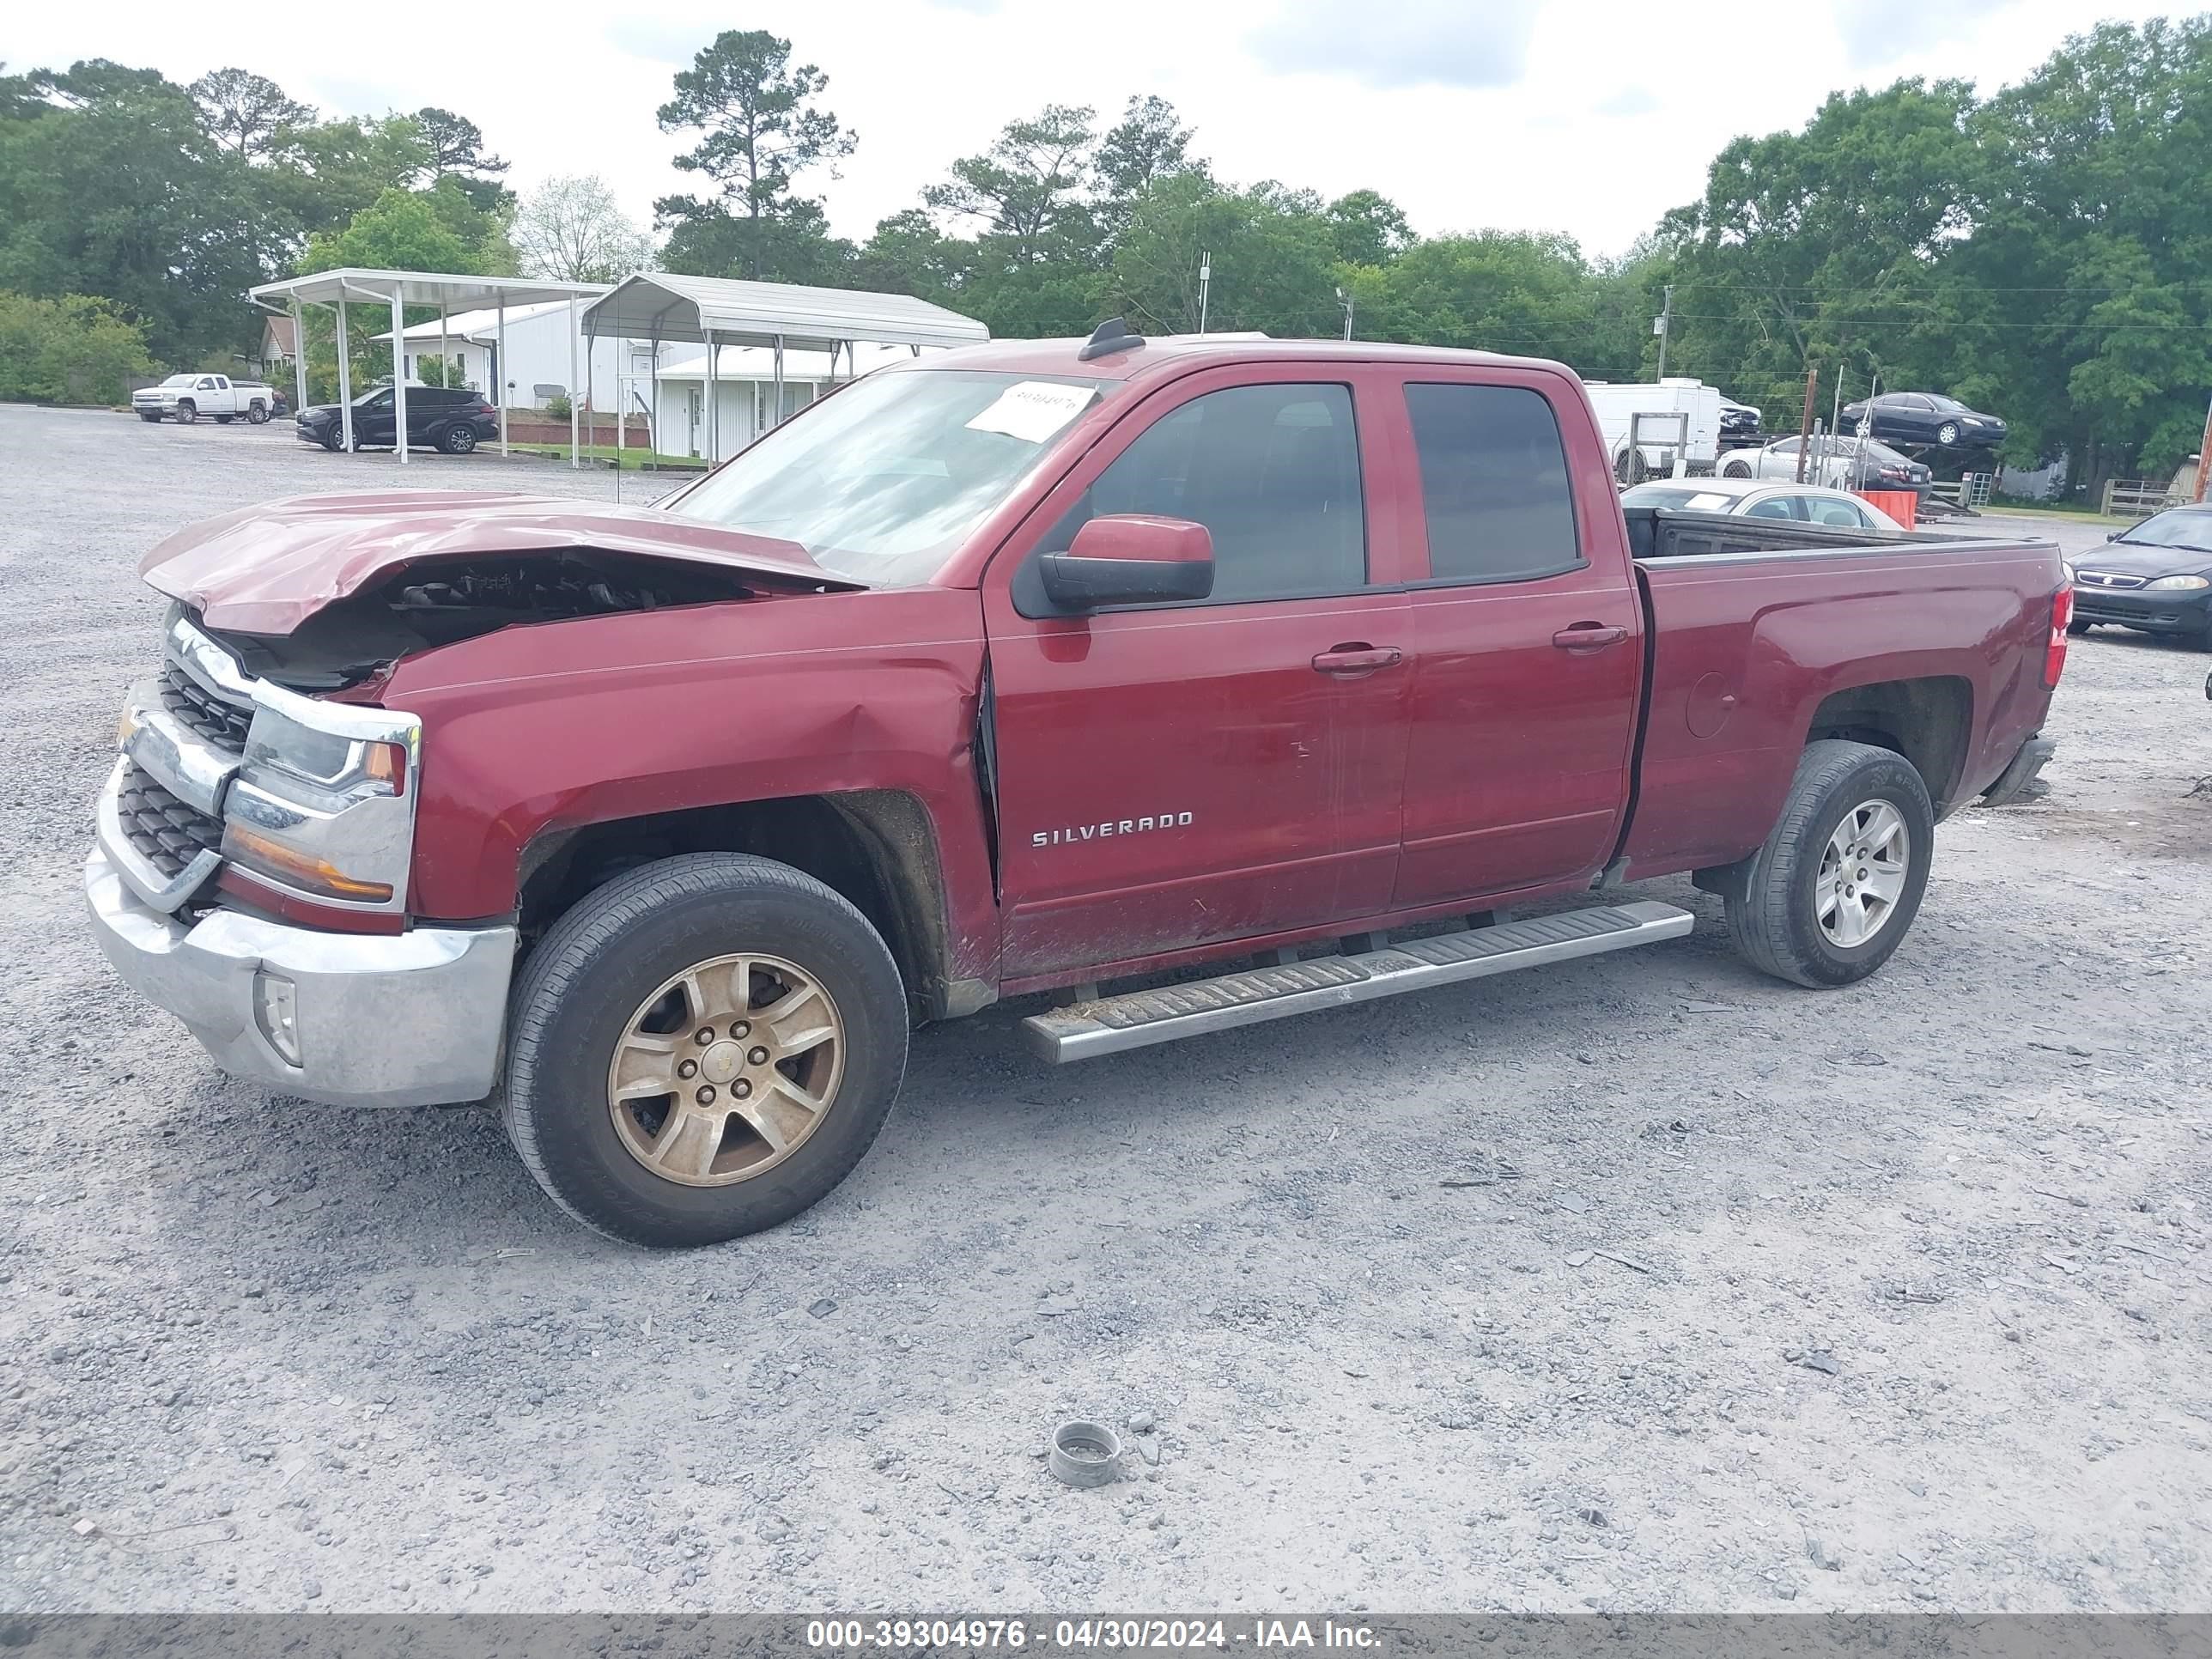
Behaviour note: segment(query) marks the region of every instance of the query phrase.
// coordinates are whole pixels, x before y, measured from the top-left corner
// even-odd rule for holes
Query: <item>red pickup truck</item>
[[[1723,896],[1734,941],[1758,968],[1810,988],[1844,986],[1881,966],[1912,923],[1943,813],[2029,776],[2067,644],[2068,584],[2049,544],[1902,538],[1621,507],[1582,385],[1560,365],[1437,349],[1323,343],[1140,339],[1110,324],[1091,340],[993,344],[882,370],[848,385],[653,509],[491,494],[386,493],[301,498],[234,513],[171,538],[142,567],[171,606],[161,672],[131,695],[85,879],[95,930],[124,979],[185,1022],[222,1067],[283,1092],[347,1105],[499,1099],[519,1154],[575,1218],[629,1241],[699,1245],[778,1224],[832,1189],[873,1141],[900,1087],[911,1027],[1030,993],[1073,989],[1025,1023],[1042,1053],[1066,1060],[1666,939],[1689,930],[1688,913],[1616,890],[1676,872]]]

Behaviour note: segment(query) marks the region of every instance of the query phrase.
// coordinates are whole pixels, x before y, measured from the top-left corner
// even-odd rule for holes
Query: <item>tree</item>
[[[598,174],[554,177],[525,199],[515,220],[513,236],[530,274],[555,280],[583,283],[613,282],[652,264],[653,241],[623,214],[608,183]]]
[[[1098,212],[1102,225],[1110,234],[1126,225],[1131,204],[1156,181],[1193,168],[1203,169],[1205,164],[1188,155],[1193,130],[1184,126],[1172,103],[1156,95],[1131,96],[1120,119],[1099,142],[1093,166],[1100,198]]]
[[[312,106],[290,99],[272,80],[234,66],[213,70],[192,82],[189,90],[203,112],[208,131],[216,143],[240,158],[266,156],[286,130],[310,125],[316,113]]]
[[[813,64],[791,64],[791,43],[763,31],[725,31],[696,55],[692,67],[674,76],[675,96],[657,112],[663,132],[698,131],[695,146],[674,159],[678,168],[703,174],[718,187],[714,199],[672,196],[656,203],[656,219],[676,230],[670,239],[670,268],[687,269],[695,258],[727,258],[729,268],[754,279],[781,273],[826,237],[818,204],[794,195],[795,180],[811,167],[834,164],[854,150],[857,137],[813,101],[826,89],[827,77]],[[743,221],[742,232],[714,221]]]
[[[925,203],[938,210],[982,221],[988,234],[1005,240],[1017,264],[1029,264],[1042,257],[1048,240],[1091,231],[1084,199],[1098,140],[1093,129],[1096,113],[1091,107],[1050,105],[1031,118],[1008,123],[987,152],[953,161],[951,179],[924,191]]]
[[[119,314],[111,302],[75,295],[46,300],[0,291],[0,399],[52,403],[118,404],[128,400],[130,380],[149,375],[153,367],[143,327]]]
[[[479,209],[498,212],[512,204],[513,196],[499,180],[510,167],[505,160],[485,152],[483,135],[477,124],[448,110],[427,106],[406,118],[412,120],[424,150],[428,179],[432,185],[450,177]]]
[[[149,348],[159,360],[191,362],[213,349],[241,350],[250,344],[255,327],[242,292],[270,274],[284,252],[281,225],[272,225],[253,196],[252,170],[217,150],[189,93],[155,73],[94,59],[64,72],[37,71],[23,79],[15,113],[0,121],[0,288],[40,297],[97,295],[144,325]]]
[[[1326,212],[1338,258],[1347,264],[1374,266],[1385,265],[1415,240],[1409,222],[1399,206],[1375,191],[1361,188],[1331,202]]]
[[[394,187],[386,190],[371,207],[355,216],[341,232],[313,236],[299,266],[303,272],[350,267],[387,270],[480,273],[480,252],[446,222],[428,192],[412,192]]]
[[[1212,278],[1204,319],[1212,330],[1256,330],[1291,337],[1334,335],[1341,325],[1334,291],[1339,270],[1328,223],[1318,196],[1269,181],[1243,190],[1229,190],[1202,173],[1174,173],[1155,182],[1133,203],[1128,228],[1112,249],[1104,301],[1149,332],[1190,332],[1199,329],[1201,316],[1199,273],[1201,252],[1211,254]]]

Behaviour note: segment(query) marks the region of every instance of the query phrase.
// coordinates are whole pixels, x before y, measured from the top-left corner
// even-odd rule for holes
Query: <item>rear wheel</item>
[[[264,404],[256,402],[250,404],[246,413],[246,418],[250,424],[258,425],[266,422],[270,417],[270,412]]]
[[[145,423],[160,423],[162,418],[159,410],[140,410],[139,418]]]
[[[707,853],[645,865],[594,892],[555,925],[530,958],[514,994],[503,1110],[509,1135],[532,1176],[561,1208],[594,1230],[634,1243],[672,1248],[715,1243],[778,1224],[813,1205],[842,1182],[877,1137],[900,1088],[908,1049],[903,984],[887,946],[863,915],[833,890],[788,866],[749,855]]]
[[[1614,469],[1617,481],[1622,487],[1632,487],[1644,482],[1650,473],[1648,465],[1639,447],[1632,446],[1624,449],[1616,459]]]
[[[219,415],[213,416],[217,424],[231,424],[234,417],[230,415]]]
[[[1924,891],[1933,842],[1934,814],[1925,785],[1913,764],[1894,751],[1853,742],[1825,738],[1806,747],[1777,824],[1765,844],[1747,862],[1727,902],[1731,939],[1746,960],[1766,973],[1811,988],[1842,986],[1868,976],[1889,959],[1912,923]]]
[[[472,452],[477,442],[477,434],[472,427],[465,424],[459,424],[449,428],[441,435],[438,447],[445,453],[450,454],[464,454]]]
[[[1724,465],[1723,476],[1729,478],[1747,479],[1753,476],[1749,465],[1741,462],[1732,462]]]
[[[2094,624],[2087,620],[2076,618],[2069,620],[2066,629],[2069,635],[2080,636],[2087,634]]]

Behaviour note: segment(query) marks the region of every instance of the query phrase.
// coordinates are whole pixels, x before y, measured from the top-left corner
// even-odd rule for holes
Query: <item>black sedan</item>
[[[1996,448],[2007,437],[2007,423],[1998,417],[1976,411],[1950,397],[1928,392],[1892,392],[1844,405],[1841,414],[1844,432],[1856,432],[1863,422],[1869,425],[1870,436],[1893,443],[1939,446],[1952,448]]]
[[[2170,508],[2112,537],[2104,550],[2081,556],[2075,575],[2072,631],[2080,633],[2098,623],[2117,624],[2145,632],[2181,635],[2204,648],[2212,648],[2212,504]]]

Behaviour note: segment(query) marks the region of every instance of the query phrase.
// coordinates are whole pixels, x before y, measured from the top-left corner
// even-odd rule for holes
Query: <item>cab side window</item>
[[[1081,526],[1095,516],[1141,513],[1204,524],[1212,538],[1215,574],[1211,605],[1340,593],[1363,587],[1367,579],[1364,507],[1352,394],[1342,384],[1277,384],[1230,388],[1201,395],[1155,421],[1100,476],[1042,543],[1042,550],[1066,550]]]
[[[1449,384],[1410,384],[1405,388],[1419,461],[1426,521],[1431,580],[1464,583],[1518,581],[1558,574],[1583,566],[1563,440],[1553,407],[1540,393],[1524,387]]]

